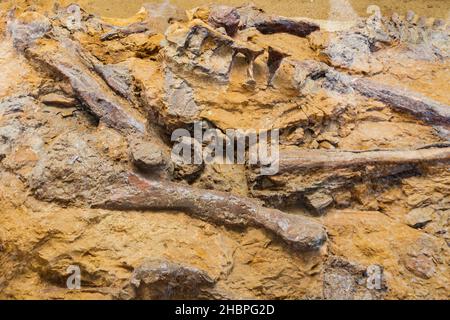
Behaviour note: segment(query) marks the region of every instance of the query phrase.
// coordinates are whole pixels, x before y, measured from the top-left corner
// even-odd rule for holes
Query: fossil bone
[[[450,125],[450,107],[437,102],[418,94],[405,89],[396,88],[391,86],[378,83],[365,79],[356,78],[351,81],[351,86],[358,92],[367,97],[381,101],[398,110],[407,112],[431,124],[440,124],[448,126]]]
[[[363,151],[307,150],[303,150],[299,149],[280,152],[280,173],[287,172],[293,172],[298,169],[325,168],[336,168],[351,167],[373,165],[390,165],[405,164],[450,162],[450,146],[444,144],[445,147],[423,147],[419,149],[411,150],[391,150]]]
[[[97,207],[116,210],[140,210],[163,209],[182,210],[203,220],[234,226],[243,226],[252,225],[262,227],[281,237],[288,244],[299,250],[315,250],[321,247],[326,240],[326,233],[322,225],[305,217],[287,214],[275,209],[265,208],[258,201],[221,192],[202,190],[176,183],[147,180],[130,173],[127,177],[127,185],[114,188],[114,193],[110,198],[93,205]]]

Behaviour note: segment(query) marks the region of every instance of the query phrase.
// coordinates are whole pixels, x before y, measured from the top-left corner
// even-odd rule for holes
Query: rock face
[[[49,13],[37,7],[0,12],[0,228],[0,298],[11,299],[442,299],[450,298],[449,246],[450,182],[450,99],[448,95],[449,30],[443,21],[416,19],[414,15],[385,17],[376,12],[366,19],[343,23],[274,16],[253,6],[231,7],[210,5],[182,13],[173,6],[148,5],[130,19],[108,19],[91,15],[75,4]],[[234,153],[227,163],[203,162],[185,163],[171,151],[180,146],[193,151],[189,159],[202,158],[209,142],[222,137],[226,148],[236,145],[251,129],[266,133],[279,132],[279,149],[273,163],[278,170],[266,175],[267,163],[251,161],[254,148],[262,146],[262,140],[247,143],[242,157]],[[68,286],[72,270],[78,270],[81,281],[76,289]],[[184,133],[173,138],[176,128]]]
[[[209,277],[209,275],[203,271],[192,267],[180,265],[165,261],[149,261],[135,269],[130,281],[130,292],[128,292],[130,298],[139,299],[161,299],[165,300],[170,299],[176,299],[201,298],[202,292],[206,288],[213,287],[215,281]]]

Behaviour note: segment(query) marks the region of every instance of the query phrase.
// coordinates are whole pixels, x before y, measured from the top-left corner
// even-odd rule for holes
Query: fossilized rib
[[[69,80],[78,97],[97,117],[107,125],[120,131],[136,131],[142,133],[145,131],[145,124],[137,120],[126,112],[123,106],[125,102],[121,102],[116,96],[106,89],[102,81],[87,68],[80,60],[73,56],[66,50],[60,47],[48,49],[42,47],[38,50],[32,49],[30,51],[34,59],[46,64]]]
[[[192,44],[192,37],[199,32],[205,35],[200,43],[196,44],[194,49],[200,51],[200,49],[207,37],[209,37],[229,47],[233,50],[233,59],[239,53],[245,56],[248,65],[247,74],[249,83],[254,83],[254,77],[253,72],[254,62],[258,56],[264,53],[264,49],[258,47],[232,38],[216,30],[201,20],[197,19],[191,21],[189,27],[190,29],[185,39],[184,45],[180,49],[188,49]]]
[[[434,124],[450,125],[450,106],[444,105],[418,94],[405,89],[396,88],[391,86],[385,85],[368,80],[359,78],[351,80],[351,86],[358,92],[367,97],[375,99],[385,103],[390,106],[401,111],[406,111],[429,123]]]
[[[280,169],[279,173],[292,172],[299,170],[317,168],[325,168],[329,169],[355,167],[369,165],[391,165],[406,164],[429,163],[440,163],[450,162],[450,146],[441,148],[437,147],[433,148],[424,148],[412,150],[390,150],[368,151],[346,151],[299,149],[280,152]]]
[[[432,125],[441,125],[450,126],[450,106],[445,105],[435,101],[422,95],[403,88],[383,84],[371,80],[349,76],[334,69],[321,62],[310,60],[299,61],[291,59],[290,63],[295,66],[298,75],[304,74],[311,76],[315,74],[322,75],[320,78],[327,74],[332,76],[342,82],[345,87],[351,88],[365,97],[374,99],[382,102],[398,111],[407,112],[424,121]],[[301,81],[305,76],[296,78],[297,86],[301,87]]]
[[[226,193],[199,189],[177,183],[154,181],[144,179],[130,172],[127,177],[127,185],[114,188],[114,194],[108,199],[94,205],[96,207],[117,210],[152,210],[156,209],[175,210],[181,210],[203,220],[231,226],[246,226],[250,225],[262,227],[278,235],[288,244],[299,250],[314,250],[320,248],[327,238],[326,232],[321,224],[302,216],[286,214],[278,210],[263,207],[257,200],[236,196]]]
[[[134,23],[128,26],[115,28],[111,31],[108,32],[101,36],[100,40],[102,41],[106,41],[118,39],[126,37],[132,34],[143,33],[147,32],[151,30],[149,25],[145,22],[141,22],[137,23]]]

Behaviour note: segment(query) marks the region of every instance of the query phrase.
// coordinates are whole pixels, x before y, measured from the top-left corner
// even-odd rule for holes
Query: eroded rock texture
[[[252,6],[238,7],[214,6],[195,8],[185,14],[173,7],[146,6],[133,18],[118,20],[93,16],[76,5],[43,13],[37,7],[0,12],[0,69],[0,298],[92,299],[206,299],[253,298],[300,299],[448,299],[450,290],[449,254],[450,172],[449,28],[442,20],[418,19],[414,15],[385,17],[376,12],[370,18],[344,23],[273,16]],[[247,157],[236,164],[182,164],[170,154],[174,143],[193,144],[194,154],[202,142],[187,136],[171,142],[172,131],[180,128],[192,134],[197,121],[202,121],[201,132],[211,132],[232,144],[240,137],[228,135],[227,129],[280,131],[279,171],[267,176],[260,165],[250,164]],[[67,289],[68,266],[78,266],[81,271],[81,289]]]

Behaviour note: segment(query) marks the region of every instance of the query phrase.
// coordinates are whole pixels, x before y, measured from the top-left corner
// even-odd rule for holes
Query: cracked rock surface
[[[450,29],[443,19],[422,19],[414,14],[385,16],[376,10],[368,17],[345,22],[279,16],[250,5],[235,7],[213,5],[181,10],[173,6],[146,5],[134,16],[124,19],[100,17],[75,4],[48,9],[38,7],[1,7],[0,16],[0,239],[0,299],[448,299],[450,290],[450,104],[449,89]],[[280,131],[278,172],[265,176],[262,165],[250,163],[248,157],[238,164],[182,164],[170,154],[176,143],[193,145],[193,158],[203,142],[189,136],[170,141],[175,128],[193,134],[197,121],[203,121],[200,129],[233,144],[240,137],[228,135],[228,129]],[[66,286],[69,265],[81,268],[81,289],[69,290]],[[373,287],[373,272],[378,272],[378,285]]]

